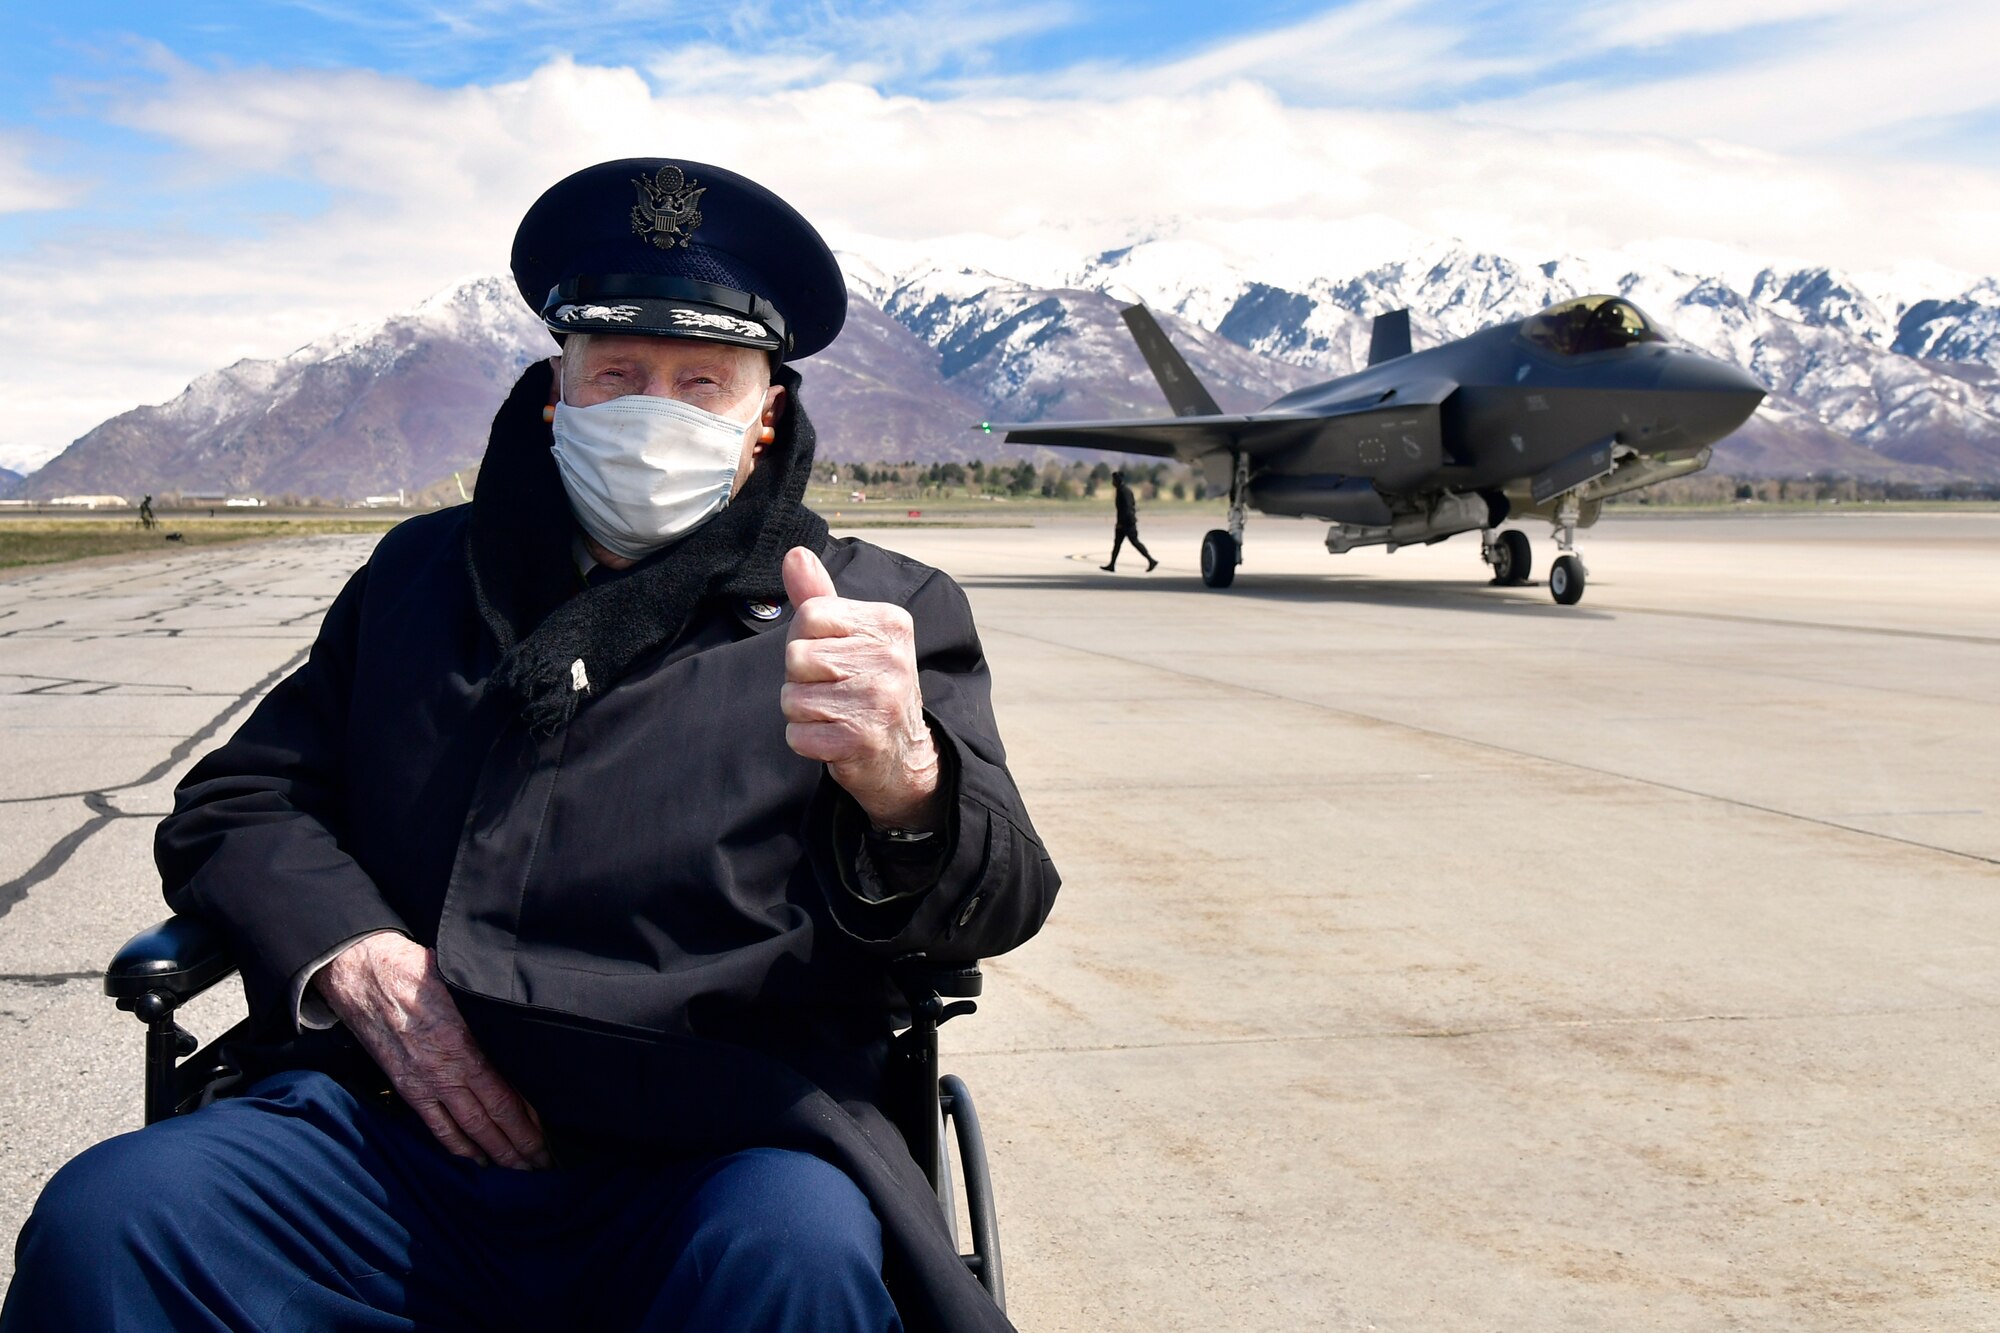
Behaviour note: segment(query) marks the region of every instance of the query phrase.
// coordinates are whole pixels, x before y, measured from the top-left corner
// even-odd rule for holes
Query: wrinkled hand
[[[799,755],[825,763],[832,777],[855,799],[877,828],[935,829],[938,825],[939,759],[923,713],[911,616],[898,605],[840,598],[818,555],[801,546],[787,553],[783,566],[784,585],[795,610],[786,645],[786,682],[780,695],[788,745]]]
[[[394,1088],[449,1152],[479,1162],[517,1169],[545,1169],[551,1165],[539,1119],[533,1109],[486,1060],[443,983],[432,951],[392,931],[363,937],[345,949],[315,975],[312,983],[389,1078]]]

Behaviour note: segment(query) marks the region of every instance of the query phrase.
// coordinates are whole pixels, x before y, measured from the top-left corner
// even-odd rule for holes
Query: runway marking
[[[1844,812],[1840,817],[1847,818],[1890,818],[1915,817],[1981,816],[1987,813],[1982,809],[1941,809],[1939,810],[1889,810],[1850,812]]]
[[[1251,575],[1235,586],[1238,593],[1256,599],[1311,600],[1310,590],[1295,586],[1307,580],[1344,593],[1379,591],[1403,596],[1419,589],[1440,599],[1454,599],[1470,607],[1497,610],[1513,607],[1525,612],[1575,617],[1590,613],[1617,613],[1703,620],[1769,627],[1970,644],[1989,647],[2000,646],[2000,636],[1961,634],[1937,631],[1638,606],[1589,601],[1583,610],[1559,607],[1523,596],[1493,597],[1478,590],[1499,585],[1464,586],[1456,583],[1385,579],[1350,574],[1296,575],[1291,574]],[[1009,588],[1032,586],[1035,576],[1007,575],[971,576],[959,580],[963,586]],[[1507,588],[1508,593],[1541,585],[1533,583]],[[1064,560],[1085,561],[1089,556],[1069,555]],[[1066,582],[1064,586],[1100,586],[1104,581],[1083,585]],[[1155,577],[1152,582],[1169,586],[1168,581]]]
[[[310,655],[310,644],[298,649],[290,658],[234,698],[197,731],[175,744],[167,756],[133,781],[107,786],[80,795],[93,816],[54,843],[34,865],[18,877],[0,884],[0,920],[36,886],[54,876],[86,841],[104,826],[118,819],[145,817],[120,811],[109,803],[108,793],[143,787],[159,780],[220,729],[223,723],[250,700],[271,688]],[[64,798],[52,796],[34,799],[48,800]]]
[[[1593,609],[1633,614],[1716,621],[1761,626],[1972,644],[1986,646],[2000,646],[2000,637],[1824,622],[1802,621],[1788,618],[1747,616],[1724,613],[1640,607],[1595,603]]]
[[[1989,1012],[2000,1005],[1969,1003],[1944,1005],[1924,1005],[1861,1010],[1794,1013],[1725,1013],[1573,1019],[1528,1023],[1418,1028],[1381,1028],[1339,1032],[1301,1032],[1134,1042],[1012,1047],[985,1049],[954,1047],[953,1059],[987,1056],[1102,1054],[1136,1051],[1220,1048],[1271,1045],[1392,1040],[1458,1040],[1519,1034],[1735,1023],[1763,1024],[1853,1019],[1861,1020],[1939,1014]]]
[[[1324,713],[1372,723],[1503,754],[1642,785],[1700,799],[1988,865],[2000,866],[2000,858],[1932,844],[1755,802],[1553,756],[1323,702],[1103,650],[1084,647],[988,622],[987,633],[1009,634],[1026,641],[1218,686],[1226,689],[1310,708]]]

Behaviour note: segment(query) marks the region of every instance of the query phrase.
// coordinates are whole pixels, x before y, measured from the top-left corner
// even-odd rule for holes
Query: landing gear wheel
[[[1555,601],[1562,605],[1575,605],[1581,598],[1587,584],[1583,564],[1574,555],[1564,555],[1557,558],[1550,570],[1548,585]]]
[[[1494,582],[1503,586],[1520,586],[1528,581],[1532,567],[1532,549],[1528,537],[1520,531],[1510,529],[1499,533],[1494,548]]]
[[[1201,550],[1201,571],[1204,584],[1212,588],[1228,588],[1233,582],[1238,560],[1237,543],[1228,531],[1212,530],[1204,537]]]

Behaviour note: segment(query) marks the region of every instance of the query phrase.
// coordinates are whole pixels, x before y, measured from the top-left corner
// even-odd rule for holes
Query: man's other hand
[[[782,567],[786,592],[795,609],[786,647],[786,682],[780,695],[788,745],[801,756],[822,762],[878,828],[933,829],[938,826],[939,757],[923,713],[911,616],[899,605],[841,598],[817,554],[798,546],[787,553]]]
[[[545,1169],[551,1165],[538,1115],[486,1060],[443,983],[432,951],[396,933],[385,932],[363,937],[337,955],[314,976],[312,983],[389,1078],[394,1088],[449,1152],[479,1162],[517,1169]]]

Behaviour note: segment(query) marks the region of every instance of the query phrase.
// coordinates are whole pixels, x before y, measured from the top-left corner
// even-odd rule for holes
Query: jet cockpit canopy
[[[1665,342],[1665,338],[1637,306],[1621,298],[1608,295],[1588,295],[1553,305],[1524,321],[1522,331],[1526,339],[1565,357],[1613,349],[1643,342]]]

